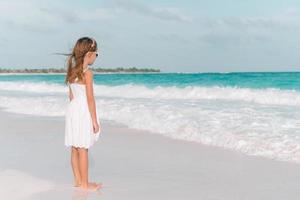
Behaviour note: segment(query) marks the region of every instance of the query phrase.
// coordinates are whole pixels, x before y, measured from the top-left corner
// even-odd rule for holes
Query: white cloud
[[[72,23],[93,21],[110,19],[114,17],[113,11],[103,8],[96,8],[88,10],[84,8],[78,8],[66,9],[64,5],[58,4],[47,4],[47,8],[38,2],[31,0],[26,1],[14,0],[9,1],[3,0],[0,3],[0,12],[1,14],[0,23],[5,26],[9,28],[19,28],[27,31],[42,32],[46,33],[51,32],[64,25],[67,23]]]
[[[47,15],[43,15],[42,13],[35,4],[31,1],[24,2],[22,1],[1,1],[0,4],[0,11],[1,15],[0,22],[6,26],[4,27],[13,28],[31,29],[48,30],[51,26],[51,21],[53,21],[53,18]]]
[[[115,15],[112,10],[105,8],[95,8],[91,10],[83,9],[85,8],[79,9],[71,9],[73,10],[66,9],[62,9],[57,7],[54,7],[50,8],[44,8],[40,9],[43,10],[45,14],[47,14],[58,17],[60,19],[66,22],[71,22],[69,23],[84,21],[95,21],[111,19],[115,17]]]
[[[113,1],[118,11],[124,10],[130,12],[135,12],[135,13],[153,17],[163,20],[172,21],[187,22],[191,22],[193,18],[183,13],[179,8],[175,7],[151,7],[138,1],[132,0],[115,0]]]
[[[265,44],[275,44],[275,43],[283,45],[288,43],[290,41],[295,39],[300,32],[300,13],[296,10],[291,10],[287,11],[285,10],[272,16],[243,17],[232,17],[214,18],[198,19],[197,21],[199,33],[198,37],[199,41],[208,44],[218,47],[222,48],[226,46],[230,46],[253,45],[253,48],[258,48]]]
[[[67,8],[62,2],[49,2],[45,4],[41,2],[33,0],[22,1],[20,0],[0,0],[0,14],[1,12],[0,24],[4,27],[16,30],[17,29],[28,31],[47,33],[50,33],[64,26],[65,24],[74,23],[97,21],[113,19],[119,17],[120,11],[133,12],[144,15],[154,17],[161,20],[185,22],[191,22],[192,18],[182,13],[181,9],[174,7],[154,7],[154,8],[136,1],[128,1],[114,0],[115,6],[111,7],[96,7],[92,8],[76,7]]]

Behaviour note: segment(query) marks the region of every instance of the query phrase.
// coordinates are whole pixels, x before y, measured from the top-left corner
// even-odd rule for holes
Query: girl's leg
[[[75,180],[74,186],[76,187],[80,185],[81,183],[81,178],[79,164],[79,153],[77,148],[72,146],[71,155],[71,161],[74,177],[74,182]]]
[[[85,189],[89,189],[96,190],[100,189],[101,185],[102,184],[92,183],[88,182],[88,149],[82,148],[78,148],[79,156],[79,166],[81,178],[81,187]]]
[[[81,184],[83,187],[87,187],[88,185],[88,149],[82,148],[78,148],[79,156],[79,166],[81,177]]]

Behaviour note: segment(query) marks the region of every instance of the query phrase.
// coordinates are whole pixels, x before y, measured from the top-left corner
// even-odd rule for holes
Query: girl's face
[[[97,57],[98,56],[98,52],[94,51],[96,52],[88,52],[85,57],[85,60],[88,65],[92,65]]]

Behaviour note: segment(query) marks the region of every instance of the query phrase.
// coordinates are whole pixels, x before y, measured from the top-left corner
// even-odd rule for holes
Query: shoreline
[[[145,131],[130,129],[123,125],[100,120],[102,129],[99,139],[89,151],[90,181],[100,181],[105,185],[98,193],[83,193],[72,187],[73,180],[69,156],[69,149],[63,145],[64,133],[64,122],[62,117],[43,117],[11,113],[0,109],[1,132],[2,150],[0,154],[2,159],[0,166],[0,184],[4,189],[0,190],[0,195],[12,199],[18,195],[26,196],[30,199],[55,199],[80,198],[85,195],[83,199],[128,199],[132,200],[143,199],[182,199],[188,197],[192,199],[222,199],[227,200],[238,199],[290,199],[297,199],[300,194],[300,166],[297,164],[248,155],[218,147],[207,146],[192,142],[173,139]],[[15,190],[19,190],[18,194],[14,194]]]
[[[158,72],[99,72],[93,71],[95,75],[96,74],[181,74],[185,75],[190,74],[231,74],[257,74],[255,73],[264,74],[273,73],[277,74],[284,73],[300,73],[300,71],[237,71],[219,72],[215,71],[209,72],[210,71],[204,72],[166,72],[162,71]],[[51,73],[53,72],[45,73],[25,73],[20,72],[22,73],[0,73],[0,77],[2,75],[66,75],[66,73]]]
[[[94,74],[162,74],[162,72],[97,72],[93,71]],[[66,73],[0,73],[0,75],[66,75]]]

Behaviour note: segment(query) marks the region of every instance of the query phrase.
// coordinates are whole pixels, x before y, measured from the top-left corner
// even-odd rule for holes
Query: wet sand
[[[41,117],[10,113],[0,110],[0,129],[1,149],[0,154],[1,158],[0,167],[0,199],[70,199],[74,200],[97,199],[109,200],[160,199],[175,199],[234,200],[299,199],[300,195],[300,165],[292,163],[276,161],[261,157],[247,156],[241,153],[221,148],[205,146],[198,143],[175,140],[153,133],[130,129],[125,126],[107,121],[101,121],[102,131],[99,139],[89,151],[90,163],[90,181],[103,182],[103,188],[97,192],[85,192],[77,188],[72,187],[73,179],[70,163],[70,148],[64,146],[64,119],[60,117]]]

